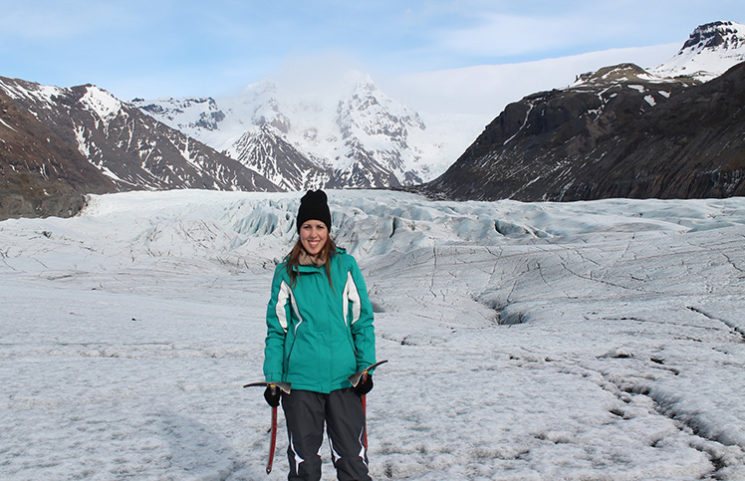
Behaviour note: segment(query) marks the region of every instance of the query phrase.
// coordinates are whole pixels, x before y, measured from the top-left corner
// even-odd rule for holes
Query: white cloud
[[[439,42],[442,48],[470,56],[486,56],[503,57],[558,50],[600,40],[610,38],[623,31],[623,27],[599,24],[591,18],[578,14],[547,17],[501,14],[489,14],[484,16],[480,23],[470,28],[464,28],[442,32]]]

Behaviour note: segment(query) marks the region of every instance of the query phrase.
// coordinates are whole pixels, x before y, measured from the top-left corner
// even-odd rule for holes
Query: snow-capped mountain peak
[[[84,85],[84,94],[80,97],[79,102],[96,114],[99,118],[105,122],[110,121],[118,115],[122,108],[122,102],[107,91],[93,85]]]
[[[149,101],[138,98],[132,100],[133,104],[145,112],[171,127],[190,135],[196,130],[215,131],[225,116],[218,108],[214,99],[210,97],[202,98],[191,97],[178,99],[172,98]]]
[[[700,50],[705,48],[714,49],[718,48],[726,50],[739,48],[745,39],[745,25],[729,21],[729,22],[718,21],[700,26],[694,30],[689,39],[683,46],[683,50],[689,49],[696,50]]]
[[[738,63],[745,61],[745,25],[730,21],[718,21],[699,26],[693,32],[680,50],[674,57],[652,70],[655,75],[666,77],[687,76],[703,81],[711,80]]]
[[[278,183],[300,189],[314,187],[378,187],[416,183],[429,176],[429,166],[423,163],[423,153],[433,141],[426,138],[426,127],[419,114],[385,94],[367,73],[352,70],[320,84],[318,89],[293,86],[266,80],[249,85],[239,95],[221,99],[180,100],[172,99],[149,102],[139,99],[134,103],[151,116],[262,172],[265,165],[268,176],[277,180],[283,175],[294,176]],[[289,161],[300,162],[305,168],[287,165]]]
[[[250,118],[252,124],[258,126],[270,126],[282,133],[286,134],[290,131],[292,124],[291,120],[283,112],[277,94],[277,88],[275,84],[270,82],[266,82],[259,86],[259,90],[255,93],[253,111]]]

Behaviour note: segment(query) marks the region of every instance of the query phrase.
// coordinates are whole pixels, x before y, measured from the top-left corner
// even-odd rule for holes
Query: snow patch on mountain
[[[12,82],[6,82],[0,79],[0,86],[6,94],[14,100],[23,99],[28,99],[50,105],[53,97],[60,96],[64,93],[63,89],[53,86],[40,85],[20,80]]]
[[[79,101],[102,120],[106,123],[116,117],[122,109],[122,102],[118,99],[106,91],[98,87],[91,85],[87,86],[85,94],[81,97]]]
[[[211,143],[205,142],[218,150],[224,150],[228,145],[223,145],[226,134],[220,132],[218,136],[210,137],[209,133],[217,131],[218,125],[224,118],[225,114],[219,110],[214,99],[210,98],[172,98],[149,101],[137,98],[131,102],[146,113],[169,126],[197,139],[211,138]]]

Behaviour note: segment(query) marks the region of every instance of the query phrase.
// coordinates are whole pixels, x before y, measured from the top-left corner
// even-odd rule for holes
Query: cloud
[[[346,83],[345,79],[351,72],[368,71],[355,57],[342,50],[328,51],[312,55],[292,56],[286,57],[283,63],[269,76],[283,92],[283,96],[301,98],[305,96],[334,98],[338,96],[339,90],[345,87]]]
[[[506,57],[555,51],[613,38],[624,31],[624,27],[607,25],[602,27],[584,15],[559,15],[548,17],[516,15],[512,14],[489,14],[483,16],[479,23],[469,28],[461,28],[441,32],[437,47],[456,53],[472,57]]]

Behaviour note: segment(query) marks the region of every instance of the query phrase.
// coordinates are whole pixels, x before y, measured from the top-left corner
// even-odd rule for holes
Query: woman
[[[372,309],[361,273],[354,258],[336,245],[330,237],[331,217],[325,192],[319,190],[307,192],[302,198],[296,221],[299,239],[289,254],[275,270],[267,312],[267,335],[265,345],[264,375],[267,383],[291,383],[291,394],[283,394],[274,386],[266,388],[265,397],[270,406],[277,406],[281,398],[287,424],[289,441],[288,454],[290,469],[289,480],[321,480],[320,448],[325,423],[331,445],[332,459],[340,481],[369,481],[366,450],[363,443],[365,422],[361,399],[373,386],[371,375],[354,388],[347,379],[350,375],[375,363],[375,345]]]

